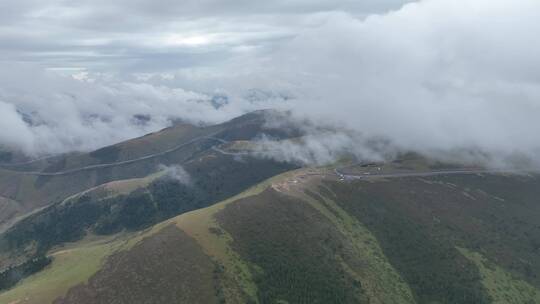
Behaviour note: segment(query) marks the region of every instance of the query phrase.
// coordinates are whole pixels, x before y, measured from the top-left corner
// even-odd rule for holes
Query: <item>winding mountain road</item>
[[[228,143],[227,141],[213,136],[216,134],[210,134],[212,135],[201,136],[161,152],[151,154],[137,158],[128,160],[104,164],[91,165],[78,168],[61,171],[53,172],[29,171],[18,171],[10,169],[4,168],[6,170],[19,173],[21,174],[37,176],[57,176],[68,175],[84,171],[89,171],[99,169],[121,166],[159,157],[172,153],[180,149],[190,145],[196,142],[204,140],[212,140],[217,141],[221,143]]]
[[[232,152],[226,151],[222,149],[217,146],[213,146],[211,149],[215,151],[224,155],[235,156],[251,156],[255,155],[261,152]]]
[[[376,178],[388,178],[411,177],[424,177],[442,175],[454,175],[489,174],[504,173],[517,174],[532,173],[532,171],[518,170],[488,169],[459,169],[437,170],[418,172],[393,172],[395,173],[387,172],[380,172],[371,173],[373,172],[368,172],[361,174],[353,174],[340,172],[340,169],[336,168],[334,172],[340,179],[347,180],[352,180]]]
[[[0,164],[0,167],[14,167],[32,164],[37,162],[57,157],[59,156],[46,156],[41,158],[33,159],[28,161],[15,163],[4,163]]]
[[[178,145],[172,148],[156,153],[147,155],[133,159],[111,163],[91,165],[62,171],[52,172],[30,171],[20,171],[9,169],[4,166],[0,166],[5,170],[27,175],[40,176],[59,176],[68,175],[80,172],[121,166],[135,163],[163,156],[179,150],[194,143],[205,140],[212,140],[220,143],[211,147],[212,150],[224,155],[235,156],[247,156],[257,154],[256,152],[231,152],[218,148],[219,144],[226,144],[230,142],[226,140],[214,136],[220,132],[217,132],[209,135],[200,136]],[[367,172],[356,174],[347,173],[340,171],[351,166],[346,167],[335,168],[333,173],[343,180],[354,180],[376,178],[422,177],[444,175],[471,174],[481,174],[510,173],[519,174],[536,172],[537,171],[514,170],[492,169],[472,169],[468,168],[460,169],[435,170],[419,172]]]

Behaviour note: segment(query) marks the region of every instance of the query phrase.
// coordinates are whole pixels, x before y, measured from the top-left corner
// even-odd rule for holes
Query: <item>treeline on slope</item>
[[[23,248],[30,245],[35,244],[34,253],[44,254],[53,246],[68,242],[78,241],[89,231],[98,234],[110,234],[125,229],[134,230],[146,227],[159,218],[165,218],[166,211],[160,211],[161,205],[154,202],[152,194],[153,188],[163,188],[160,184],[168,184],[167,189],[174,189],[176,193],[169,193],[170,197],[181,200],[189,197],[181,184],[170,181],[163,181],[153,184],[148,190],[141,189],[129,194],[101,200],[93,200],[89,195],[84,195],[76,200],[63,204],[55,204],[38,213],[23,220],[6,232],[3,238],[5,249]],[[192,199],[182,202],[182,209],[191,210]]]
[[[488,178],[480,178],[472,176],[446,176],[444,181],[466,189],[477,189],[473,194],[475,199],[472,205],[470,200],[462,203],[475,208],[470,208],[468,215],[474,219],[478,219],[481,224],[474,230],[463,229],[465,225],[459,224],[461,234],[468,247],[482,252],[490,261],[495,261],[515,276],[528,282],[540,289],[540,200],[540,178],[528,176],[492,176]]]
[[[345,187],[337,183],[328,183],[333,192],[338,194],[337,198],[321,188],[321,193],[336,201],[350,214],[354,216],[368,228],[377,238],[386,256],[393,266],[397,269],[413,291],[419,303],[443,303],[450,304],[454,303],[473,304],[490,303],[490,299],[481,284],[481,277],[476,267],[456,250],[453,243],[445,239],[439,239],[430,235],[429,228],[416,221],[399,208],[400,203],[390,199],[386,194],[379,192],[375,189]],[[402,197],[403,203],[407,203],[407,197]],[[391,187],[386,187],[386,191],[392,191]]]
[[[100,235],[112,234],[124,230],[138,230],[186,212],[205,207],[236,194],[253,185],[269,177],[290,169],[292,165],[265,160],[250,159],[243,161],[225,161],[218,157],[204,162],[198,162],[185,167],[192,176],[192,182],[187,185],[171,178],[163,178],[156,181],[146,188],[137,190],[129,194],[97,200],[86,194],[77,199],[63,203],[56,203],[40,212],[25,219],[15,225],[2,236],[2,250],[21,249],[35,244],[34,253],[44,254],[53,246],[82,239],[88,231]]]
[[[362,287],[362,283],[344,271],[342,258],[351,250],[347,242],[332,223],[305,202],[281,194],[272,190],[266,190],[261,194],[243,199],[229,205],[216,216],[220,225],[233,236],[233,247],[251,266],[257,288],[258,303],[264,304],[277,303],[321,304],[342,303],[370,303]]]
[[[6,269],[0,273],[0,291],[8,289],[14,286],[21,280],[41,270],[51,263],[52,258],[41,255],[33,258],[19,265],[13,266]]]
[[[533,243],[540,238],[537,219],[539,209],[537,180],[531,179],[523,180],[516,177],[443,176],[419,179],[398,179],[380,183],[359,182],[353,185],[331,182],[326,184],[332,191],[322,187],[320,193],[334,200],[349,213],[365,225],[377,238],[386,256],[411,287],[419,303],[491,303],[491,299],[481,283],[481,276],[473,263],[460,254],[456,246],[466,247],[481,252],[492,261],[496,261],[514,274],[534,284],[537,278],[526,266],[537,264],[539,250]],[[532,262],[520,267],[515,264],[525,260]]]

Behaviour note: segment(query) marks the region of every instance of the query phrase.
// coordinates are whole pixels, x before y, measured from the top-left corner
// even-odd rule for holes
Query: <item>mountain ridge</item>
[[[538,175],[465,168],[411,156],[391,162],[353,163],[346,161],[321,167],[300,167],[259,157],[240,149],[250,146],[264,128],[264,120],[257,114],[253,120],[249,115],[230,122],[220,136],[223,153],[209,145],[200,146],[182,165],[190,180],[175,177],[166,169],[139,177],[114,180],[78,192],[28,216],[0,235],[0,259],[4,265],[16,265],[34,258],[51,258],[51,263],[39,271],[21,278],[10,288],[0,291],[0,303],[172,303],[448,303],[538,303],[540,299],[540,244]],[[274,134],[287,138],[288,130],[275,130]],[[173,159],[167,165],[179,164]]]

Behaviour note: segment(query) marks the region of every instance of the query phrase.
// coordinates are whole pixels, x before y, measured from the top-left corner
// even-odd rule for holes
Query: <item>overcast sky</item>
[[[427,153],[441,153],[451,151],[481,151],[500,159],[528,158],[540,163],[540,56],[540,0],[426,0],[416,1],[384,0],[290,0],[284,1],[212,0],[160,1],[124,0],[61,1],[57,0],[0,1],[0,144],[34,154],[88,150],[143,134],[167,126],[173,117],[191,121],[213,123],[259,108],[275,107],[292,109],[295,115],[344,127],[369,137],[385,137],[399,147]],[[340,147],[336,139],[349,140],[347,136],[332,136],[331,144],[317,143],[310,146]],[[224,95],[227,103],[218,108],[214,106]]]
[[[0,4],[0,55],[4,61],[33,62],[48,68],[61,69],[78,69],[111,73],[142,72],[174,72],[180,69],[199,67],[215,67],[236,56],[242,56],[246,53],[263,52],[276,47],[284,40],[293,38],[304,30],[324,23],[328,14],[337,11],[344,11],[360,18],[372,13],[383,13],[392,9],[399,9],[405,0],[294,0],[262,1],[236,0],[187,0],[183,1],[163,0],[86,0],[78,1],[56,0],[3,0]]]

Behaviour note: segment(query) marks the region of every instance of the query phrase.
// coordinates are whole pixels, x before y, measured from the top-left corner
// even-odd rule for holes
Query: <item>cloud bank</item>
[[[191,61],[189,68],[176,66],[178,58],[190,58],[173,51],[164,51],[165,62],[172,56],[171,64],[174,68],[165,72],[154,61],[141,58],[140,65],[111,76],[101,69],[89,70],[80,81],[14,68],[0,72],[0,127],[14,131],[1,133],[0,140],[4,145],[16,146],[26,151],[56,152],[74,149],[88,149],[141,134],[166,125],[172,116],[194,121],[217,122],[250,110],[275,106],[291,109],[294,116],[358,133],[362,137],[337,134],[324,143],[317,143],[314,136],[303,148],[324,151],[322,156],[311,157],[318,162],[333,158],[341,151],[360,150],[370,138],[384,138],[400,149],[439,155],[484,156],[501,162],[528,159],[540,165],[540,141],[537,134],[540,129],[540,37],[540,2],[533,0],[424,0],[404,5],[386,13],[353,8],[352,2],[339,8],[321,0],[321,5],[308,5],[302,1],[293,1],[296,5],[283,4],[295,16],[301,15],[306,26],[293,25],[285,30],[287,39],[275,39],[255,31],[252,37],[262,37],[272,47],[261,49],[241,38],[227,49],[216,48],[218,54],[228,54],[226,60],[213,56],[208,65]],[[256,14],[257,7],[250,7],[234,17],[235,22],[261,29],[269,24],[274,28],[284,16],[274,7],[260,8],[265,14]],[[271,98],[253,103],[246,93],[255,88],[268,92],[287,93],[286,103]],[[227,105],[216,109],[209,101],[217,91],[228,97]],[[204,39],[185,39],[177,38],[180,44],[204,44]],[[204,11],[193,11],[195,17],[204,19]],[[145,123],[140,121],[145,114],[153,118]],[[344,145],[336,143],[337,139],[353,143]],[[219,29],[228,26],[213,23]],[[222,41],[215,45],[232,45]],[[228,52],[233,49],[250,51]],[[150,16],[144,21],[153,22]],[[257,27],[257,15],[261,20]]]
[[[540,129],[540,59],[537,55],[540,51],[540,2],[532,0],[506,1],[459,1],[430,0],[406,5],[400,10],[383,15],[373,15],[363,21],[346,14],[338,14],[324,25],[296,38],[275,57],[275,63],[280,63],[279,74],[299,85],[296,112],[323,121],[331,121],[367,135],[386,137],[401,148],[425,152],[473,150],[490,152],[494,158],[503,159],[528,157],[538,162],[540,158],[540,139],[537,134]]]
[[[167,127],[175,120],[180,119],[192,123],[217,123],[255,109],[254,105],[246,101],[231,102],[218,107],[213,94],[201,93],[175,88],[138,82],[128,82],[104,79],[96,82],[82,81],[59,75],[27,65],[16,64],[12,65],[4,64],[0,72],[0,146],[13,150],[20,150],[26,154],[34,156],[72,151],[87,151],[142,135]]]

